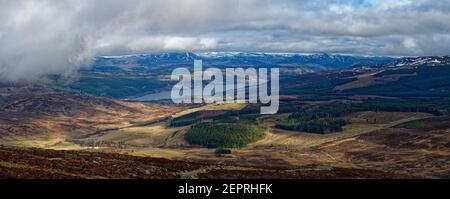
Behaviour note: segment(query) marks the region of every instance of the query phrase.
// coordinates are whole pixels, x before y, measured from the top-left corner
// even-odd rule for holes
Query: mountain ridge
[[[199,59],[203,60],[204,65],[211,66],[275,66],[279,67],[286,66],[315,67],[319,70],[324,69],[335,69],[345,67],[364,65],[375,65],[392,63],[397,60],[397,58],[376,56],[358,56],[331,54],[322,53],[320,54],[282,53],[266,53],[244,52],[211,52],[203,53],[181,52],[175,52],[171,53],[155,53],[114,56],[100,56],[95,59],[95,66],[109,66],[113,64],[119,64],[123,65],[132,64],[137,64],[141,66],[168,65],[191,65],[195,59]]]

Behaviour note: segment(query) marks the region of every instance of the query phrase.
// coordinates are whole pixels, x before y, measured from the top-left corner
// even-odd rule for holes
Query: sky
[[[287,52],[310,53],[333,53],[367,55],[407,56],[450,55],[450,0],[263,0],[38,0],[0,0],[0,81],[18,81],[30,79],[37,79],[47,74],[71,74],[98,55],[115,55],[148,52],[189,51],[195,52],[216,51]]]

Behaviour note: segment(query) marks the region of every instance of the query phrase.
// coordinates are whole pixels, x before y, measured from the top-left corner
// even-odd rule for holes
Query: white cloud
[[[413,49],[417,47],[416,41],[412,38],[406,38],[403,42],[403,46],[408,49]]]
[[[329,6],[329,9],[330,11],[339,15],[346,14],[354,12],[354,7],[350,5],[345,5],[333,4]]]
[[[211,50],[217,47],[217,42],[215,39],[209,38],[181,37],[158,36],[152,37],[144,37],[136,39],[130,41],[128,45],[128,49],[135,51],[156,51],[160,50],[165,51],[173,51],[206,50]]]
[[[413,5],[412,4],[416,1],[408,0],[394,0],[396,1],[388,0],[381,0],[378,5],[380,9],[385,10],[389,10],[403,8],[407,6]]]

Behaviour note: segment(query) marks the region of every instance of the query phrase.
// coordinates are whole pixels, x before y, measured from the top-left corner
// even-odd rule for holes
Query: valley
[[[165,100],[135,102],[126,100],[139,94],[156,93],[165,87],[140,89],[149,82],[117,80],[116,77],[135,78],[147,72],[125,72],[134,64],[119,67],[120,72],[108,68],[96,67],[80,74],[106,79],[101,81],[80,79],[75,83],[63,84],[59,81],[48,84],[4,84],[0,85],[0,177],[7,178],[240,178],[450,178],[450,102],[449,65],[416,65],[417,60],[406,60],[393,65],[373,66],[358,66],[300,74],[287,73],[281,76],[280,112],[274,115],[259,115],[259,104],[215,104],[177,105]],[[155,79],[159,74],[150,80],[169,86],[170,82]],[[112,86],[126,89],[131,86],[130,93],[116,90]],[[220,141],[208,135],[218,133]],[[102,83],[111,87],[101,87]],[[108,57],[103,62],[112,60]]]

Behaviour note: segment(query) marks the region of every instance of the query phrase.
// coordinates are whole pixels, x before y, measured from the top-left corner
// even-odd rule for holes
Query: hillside
[[[179,161],[157,158],[139,157],[115,154],[98,153],[77,151],[57,151],[37,149],[32,149],[10,148],[0,147],[0,179],[9,178],[21,179],[25,178],[44,179],[121,179],[169,179],[180,178],[184,179],[199,178],[204,179],[215,178],[235,179],[260,178],[264,179],[307,178],[388,178],[397,178],[408,177],[390,173],[371,170],[342,168],[336,168],[314,169],[314,167],[294,168],[287,168],[281,169],[266,167],[238,167],[231,165],[222,164],[218,165],[193,162]]]
[[[70,178],[273,178],[448,178],[450,171],[449,121],[450,109],[448,83],[448,66],[400,66],[387,65],[379,67],[356,67],[305,74],[282,74],[280,112],[274,115],[259,115],[260,105],[231,104],[185,105],[136,103],[61,89],[57,92],[47,85],[2,85],[0,89],[0,139],[5,155],[0,167],[4,177],[43,178],[48,177],[47,173],[56,172],[55,177]],[[250,127],[265,129],[264,136],[249,136],[239,129]],[[113,165],[123,165],[116,176],[110,173],[116,169]],[[95,165],[99,158],[106,162],[103,168]],[[177,163],[190,165],[185,169],[180,169]],[[173,169],[160,166],[174,163]],[[48,165],[41,169],[37,168],[36,164]],[[89,87],[95,87],[95,81],[91,81]],[[217,134],[225,139],[217,140]],[[74,160],[65,160],[69,156]],[[33,156],[26,156],[30,151]],[[222,131],[215,131],[219,127]]]
[[[33,86],[11,86],[2,88],[0,103],[0,143],[6,143],[14,145],[28,145],[46,147],[66,147],[66,139],[77,137],[103,130],[126,127],[159,120],[169,116],[181,110],[181,108],[125,102],[101,97],[97,97],[76,93],[69,93],[55,92],[45,88]],[[77,146],[70,145],[69,148]]]

